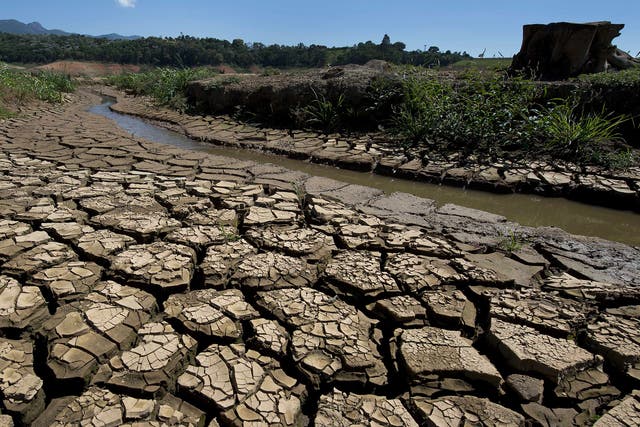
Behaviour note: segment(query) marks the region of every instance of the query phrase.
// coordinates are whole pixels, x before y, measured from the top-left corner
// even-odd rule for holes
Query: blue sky
[[[39,21],[44,27],[94,35],[114,32],[127,35],[158,36],[175,36],[181,33],[202,37],[207,36],[230,40],[235,38],[266,43],[295,44],[299,42],[341,46],[369,40],[380,42],[386,32],[393,41],[404,41],[409,49],[420,49],[434,45],[443,49],[466,51],[474,56],[487,49],[486,57],[502,54],[509,57],[519,50],[523,24],[563,21],[584,22],[596,20],[608,20],[627,25],[614,43],[635,55],[640,51],[640,1],[636,0],[554,0],[465,0],[461,1],[397,0],[317,0],[311,1],[295,0],[226,0],[1,0],[0,19],[16,19],[26,22]]]

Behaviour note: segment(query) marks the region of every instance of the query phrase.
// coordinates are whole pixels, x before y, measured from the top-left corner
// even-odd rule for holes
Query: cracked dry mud
[[[128,135],[108,121],[83,111],[97,97],[81,90],[73,104],[41,107],[0,125],[0,425],[55,425],[330,426],[591,425],[634,425],[640,414],[640,351],[638,334],[640,309],[640,254],[637,248],[522,227],[531,244],[514,255],[497,250],[497,237],[518,225],[454,206],[437,213],[428,202],[405,195],[384,196],[371,190],[289,172],[281,168],[166,147]],[[404,204],[426,207],[424,212],[402,211]]]

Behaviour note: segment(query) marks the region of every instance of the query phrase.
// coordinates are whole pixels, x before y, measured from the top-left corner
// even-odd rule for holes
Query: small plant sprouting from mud
[[[296,195],[297,201],[300,208],[302,211],[306,207],[307,199],[308,194],[302,181],[291,182],[293,190]]]
[[[506,252],[510,254],[514,252],[518,252],[526,244],[526,240],[522,234],[514,230],[510,230],[510,231],[504,234],[502,239],[498,245],[499,248]]]
[[[223,237],[226,243],[234,242],[240,239],[240,235],[238,231],[238,220],[236,216],[232,221],[228,223],[220,221],[218,221],[217,226]]]
[[[324,94],[318,92],[312,86],[311,91],[313,92],[314,98],[309,105],[300,108],[292,113],[298,122],[309,127],[322,129],[323,133],[329,133],[336,130],[341,126],[342,118],[345,113],[344,107],[345,101],[345,97],[343,93],[335,100],[328,99]]]

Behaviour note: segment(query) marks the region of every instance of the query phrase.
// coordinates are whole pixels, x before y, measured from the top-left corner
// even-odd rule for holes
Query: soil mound
[[[128,65],[108,63],[72,61],[57,61],[52,63],[47,64],[36,67],[33,69],[61,72],[73,76],[82,76],[95,77],[121,73],[126,72],[140,72],[140,67],[136,65]]]

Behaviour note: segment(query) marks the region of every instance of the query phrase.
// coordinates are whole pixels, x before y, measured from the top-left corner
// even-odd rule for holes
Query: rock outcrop
[[[640,66],[640,62],[612,46],[611,41],[619,35],[624,25],[604,21],[582,24],[562,22],[545,25],[539,24],[527,25],[523,26],[523,39],[520,51],[514,58],[511,67],[512,72],[523,70],[538,78],[545,80],[560,80],[586,73],[592,73],[603,72],[609,67],[624,69],[636,66]]]

